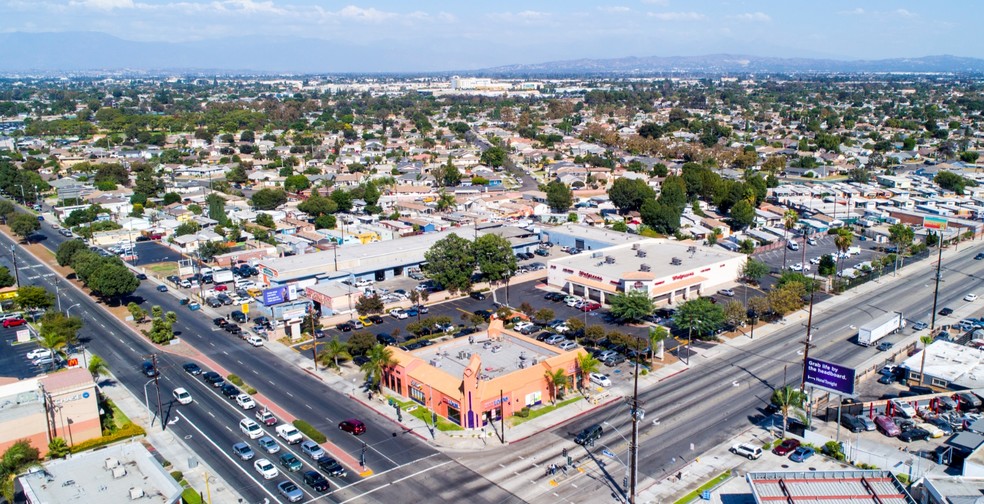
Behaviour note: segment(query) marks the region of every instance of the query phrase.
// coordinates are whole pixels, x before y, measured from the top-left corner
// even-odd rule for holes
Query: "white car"
[[[235,399],[237,404],[245,410],[252,409],[256,407],[255,401],[247,394],[239,394]]]
[[[407,319],[408,315],[403,309],[399,308],[394,308],[389,311],[389,314],[393,317],[399,319]]]
[[[180,387],[175,389],[174,388],[172,395],[177,402],[181,404],[189,404],[193,402],[192,396],[188,392],[186,389]]]
[[[735,294],[733,289],[719,289],[718,294],[729,297],[733,297]]]
[[[255,347],[262,347],[264,344],[264,339],[259,336],[255,335],[251,335],[246,338],[246,341]]]
[[[802,263],[796,263],[789,267],[793,271],[803,271],[804,268]]]
[[[239,422],[240,429],[245,435],[251,439],[256,439],[263,436],[264,432],[260,426],[254,421],[246,418],[244,418]]]
[[[810,258],[810,263],[814,265],[819,265],[822,259],[821,257],[816,257],[811,259]]]
[[[51,350],[42,348],[37,348],[27,353],[26,356],[27,359],[32,360],[43,358],[51,358],[52,354]]]
[[[816,246],[817,244],[817,240],[813,238],[809,238],[807,241],[808,244],[812,246]]]
[[[275,478],[279,475],[279,471],[268,459],[260,459],[254,462],[254,468],[263,478],[268,480]]]
[[[613,384],[610,379],[606,374],[593,372],[589,374],[589,381],[600,386],[605,387],[609,387]]]
[[[580,299],[580,298],[573,296],[566,296],[564,299],[564,303],[568,306],[572,307],[576,305]]]
[[[939,438],[945,435],[944,431],[935,425],[927,423],[917,423],[916,427],[923,429],[930,433],[931,438]]]
[[[976,294],[970,293],[972,294],[968,294],[963,298],[964,300],[965,301],[972,302],[977,300],[978,296]]]

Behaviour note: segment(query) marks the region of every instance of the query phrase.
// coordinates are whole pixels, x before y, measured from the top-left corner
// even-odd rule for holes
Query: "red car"
[[[228,286],[226,285],[217,285],[219,286],[215,286],[214,290],[217,292],[223,292],[228,290]]]
[[[772,450],[773,453],[780,456],[785,456],[793,451],[800,446],[800,441],[793,439],[786,439]]]
[[[22,318],[12,318],[3,320],[3,327],[6,328],[11,327],[15,327],[26,324],[26,320]]]
[[[585,303],[580,309],[581,311],[586,312],[593,311],[601,308],[603,306],[599,303],[595,302],[588,302],[590,303]]]
[[[349,419],[343,421],[339,423],[339,429],[343,431],[348,432],[354,435],[360,435],[366,431],[366,427],[360,420],[354,419]]]

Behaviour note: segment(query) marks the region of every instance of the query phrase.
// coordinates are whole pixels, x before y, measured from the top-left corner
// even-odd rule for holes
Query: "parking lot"
[[[17,330],[25,330],[27,326],[0,328],[0,342],[4,349],[0,354],[0,375],[20,379],[24,379],[44,374],[50,370],[43,365],[35,365],[27,354],[40,348],[35,339],[25,343],[17,343]]]
[[[802,238],[797,237],[796,242],[801,250],[794,251],[784,247],[760,253],[753,256],[756,260],[764,262],[774,270],[781,270],[783,266],[783,256],[785,252],[786,268],[791,267],[797,264],[805,264],[809,266],[811,271],[816,269],[817,265],[809,263],[812,259],[818,262],[821,257],[828,254],[835,254],[835,258],[838,251],[834,243],[835,235],[819,234],[813,236],[817,245],[806,244],[804,250]],[[851,247],[859,247],[862,253],[843,258],[843,266],[845,270],[853,267],[863,262],[869,262],[876,258],[881,257],[884,253],[874,249],[885,244],[878,244],[870,240],[861,241],[856,237]],[[840,258],[837,262],[838,272],[841,266]]]

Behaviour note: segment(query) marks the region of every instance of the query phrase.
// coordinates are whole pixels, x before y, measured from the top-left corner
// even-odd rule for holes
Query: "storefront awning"
[[[616,286],[606,282],[587,279],[579,276],[571,275],[565,279],[570,283],[584,286],[595,289],[614,294],[618,292]]]
[[[706,281],[707,277],[698,276],[694,276],[686,279],[668,284],[661,285],[653,289],[650,294],[651,297],[656,297],[671,292],[683,289],[693,285],[700,284]]]

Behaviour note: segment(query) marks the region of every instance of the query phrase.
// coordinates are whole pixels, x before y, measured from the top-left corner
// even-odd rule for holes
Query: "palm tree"
[[[7,501],[13,502],[14,486],[14,479],[17,474],[30,467],[38,465],[39,455],[39,451],[31,445],[29,441],[21,440],[13,444],[5,451],[0,459],[0,490]]]
[[[365,372],[366,381],[371,383],[371,388],[379,392],[382,376],[388,368],[396,364],[391,349],[378,343],[367,351],[366,356],[369,361],[360,366],[360,370]]]
[[[63,458],[70,453],[70,448],[64,438],[60,437],[55,437],[48,443],[48,455],[52,458]]]
[[[774,390],[771,400],[773,404],[780,408],[783,417],[782,430],[782,437],[785,437],[789,413],[790,408],[794,407],[798,408],[801,407],[806,397],[799,389],[788,386]]]
[[[454,195],[446,192],[442,190],[439,192],[438,197],[436,202],[436,206],[438,211],[442,211],[450,209],[456,202]]]
[[[566,386],[567,378],[565,371],[562,369],[557,369],[552,372],[548,371],[545,372],[545,376],[547,383],[550,388],[550,392],[552,397],[552,402],[556,403],[562,389]]]
[[[783,215],[782,219],[784,227],[784,242],[788,242],[787,235],[788,231],[793,228],[799,219],[798,213],[792,209],[788,209]],[[783,254],[783,269],[786,269],[786,252],[788,248],[784,243]]]
[[[920,374],[919,386],[924,385],[924,370],[927,348],[929,344],[933,343],[934,339],[931,335],[925,335],[918,338],[923,345],[923,349],[921,359]]]
[[[348,347],[346,343],[340,341],[337,336],[336,336],[323,347],[320,357],[322,364],[330,367],[339,368],[339,359],[344,360],[351,359],[351,356],[348,351]]]
[[[50,350],[52,353],[64,356],[63,350],[66,346],[67,342],[63,335],[57,332],[51,331],[43,331],[39,333],[39,345],[43,348]]]
[[[843,272],[843,255],[852,245],[854,236],[851,230],[847,228],[839,228],[837,230],[835,240],[834,239],[835,247],[841,252],[840,263],[840,271]]]
[[[97,355],[93,355],[90,359],[88,365],[88,369],[91,375],[92,374],[94,379],[101,375],[109,375],[109,370],[108,365],[104,359]]]
[[[600,367],[601,362],[591,354],[584,352],[586,353],[579,354],[577,358],[577,364],[580,375],[579,385],[583,388],[588,379],[588,378],[591,373],[597,372]]]
[[[658,326],[650,329],[648,336],[651,352],[650,367],[653,367],[656,354],[657,345],[661,347],[660,356],[662,361],[662,345],[664,344],[664,340],[669,337],[669,332],[664,326]]]

